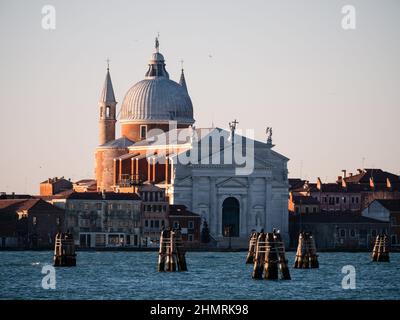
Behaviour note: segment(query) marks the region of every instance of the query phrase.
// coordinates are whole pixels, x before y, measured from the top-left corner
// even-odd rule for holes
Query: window
[[[299,212],[299,207],[295,207],[295,213],[298,214]]]
[[[355,238],[356,236],[356,231],[353,229],[351,229],[350,232],[350,236],[351,238]]]
[[[147,210],[145,211],[151,212],[151,205],[147,205]]]
[[[344,229],[340,229],[340,233],[339,231],[340,237],[344,238],[345,236],[346,238],[346,230]]]
[[[140,138],[142,139],[146,139],[147,133],[147,125],[141,125],[140,128]]]
[[[339,204],[340,198],[338,197],[336,197],[336,204]]]
[[[357,197],[355,198],[357,205],[359,202],[359,198]]]
[[[148,192],[144,192],[144,198],[147,203],[148,200]]]
[[[309,212],[309,207],[305,207],[305,213],[308,214]]]
[[[165,221],[163,220],[161,220],[161,226],[164,227],[165,225]]]
[[[341,198],[343,199],[343,203],[346,203],[346,197]]]
[[[371,235],[372,237],[376,237],[377,236],[377,232],[374,228],[372,231],[371,229]]]
[[[315,207],[313,207],[313,213],[317,213],[317,208]]]
[[[159,228],[160,226],[160,222],[159,224],[160,221],[159,220],[155,220],[155,228]]]
[[[173,224],[173,228],[177,229],[179,225],[179,221],[174,221]]]
[[[37,221],[38,223],[37,218],[38,217],[33,217],[32,221],[33,225],[37,225]]]
[[[154,201],[158,201],[158,192],[155,192],[154,194],[155,198]]]
[[[106,108],[106,116],[107,118],[110,117],[111,111],[110,113],[111,109],[108,105]]]
[[[193,221],[189,221],[188,223],[188,227],[189,229],[193,229],[194,227],[194,222]]]
[[[148,227],[148,220],[145,220],[145,227]]]
[[[89,209],[89,204],[87,203],[84,204],[84,209],[87,210]]]
[[[188,241],[191,242],[193,241],[193,234],[189,234],[188,237]]]
[[[396,245],[397,243],[397,237],[394,233],[392,236],[391,234],[391,243],[392,245]]]
[[[154,220],[150,220],[150,228],[154,228]]]
[[[391,215],[390,221],[392,226],[393,226],[397,225],[396,221],[396,217],[392,216]]]
[[[158,211],[161,212],[162,210],[162,206],[160,204],[158,207]]]
[[[102,204],[101,203],[97,203],[96,206],[97,210],[101,210],[102,208]]]
[[[355,201],[354,197],[351,197],[351,202],[353,205]]]

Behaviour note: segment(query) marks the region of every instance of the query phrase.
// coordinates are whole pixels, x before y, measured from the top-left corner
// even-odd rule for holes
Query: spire
[[[179,83],[184,89],[187,94],[188,94],[188,91],[186,83],[184,74],[184,70],[182,68],[181,73],[180,79]]]
[[[181,60],[181,74],[180,78],[179,83],[184,89],[187,94],[188,94],[188,91],[185,78],[183,64],[183,62],[185,61]]]
[[[107,59],[107,71],[105,80],[103,88],[101,94],[100,98],[100,102],[116,102],[113,88],[109,70],[109,59]]]

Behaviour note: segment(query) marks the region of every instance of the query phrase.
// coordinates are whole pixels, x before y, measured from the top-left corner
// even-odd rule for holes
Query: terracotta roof
[[[363,171],[355,175],[344,178],[344,180],[348,183],[354,183],[369,184],[370,178],[373,177],[374,183],[379,183],[386,184],[386,180],[388,177],[391,182],[398,182],[400,181],[400,177],[399,176],[386,171],[384,171],[381,169],[364,169]]]
[[[169,216],[191,216],[194,218],[200,218],[200,215],[194,213],[188,210],[187,209],[185,205],[170,205],[169,208]]]
[[[134,193],[122,193],[106,192],[104,193],[105,197],[104,199],[103,197],[103,193],[99,192],[74,192],[72,193],[66,197],[66,199],[73,200],[141,200],[140,196],[138,194]]]
[[[34,211],[48,210],[63,211],[63,210],[41,199],[28,199],[22,200],[24,199],[17,200],[13,199],[15,200],[0,200],[0,212],[5,212],[25,210],[36,210]]]

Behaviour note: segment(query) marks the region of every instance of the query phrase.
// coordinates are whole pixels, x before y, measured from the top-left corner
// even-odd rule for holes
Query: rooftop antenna
[[[300,179],[302,179],[302,175],[303,165],[303,160],[301,160],[300,163]]]

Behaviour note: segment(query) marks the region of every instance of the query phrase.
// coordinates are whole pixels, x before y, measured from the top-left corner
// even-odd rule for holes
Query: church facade
[[[209,128],[198,128],[194,127],[193,108],[188,91],[183,69],[178,83],[169,79],[163,55],[159,51],[157,39],[155,52],[151,55],[145,79],[137,83],[129,89],[123,100],[120,113],[121,137],[116,139],[115,135],[116,113],[116,101],[108,68],[99,104],[100,112],[100,143],[95,152],[95,171],[98,191],[137,192],[143,185],[152,184],[165,189],[170,203],[186,205],[190,211],[198,213],[208,223],[212,237],[223,244],[229,238],[232,244],[245,245],[251,231],[279,229],[285,239],[288,239],[288,190],[287,167],[288,158],[272,150],[272,129],[266,142],[258,141],[240,132],[237,128],[237,122],[230,123],[228,131],[217,127]]]

